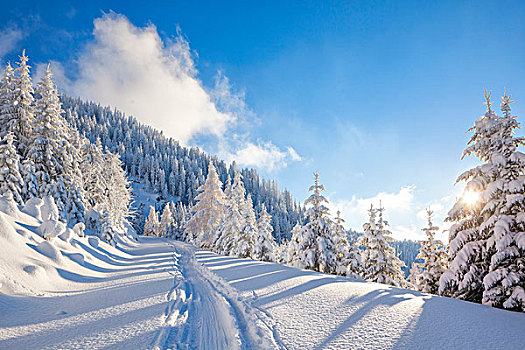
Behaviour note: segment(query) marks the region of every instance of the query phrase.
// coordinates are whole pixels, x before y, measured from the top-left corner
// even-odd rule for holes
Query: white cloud
[[[7,54],[11,52],[17,47],[18,43],[25,37],[22,31],[14,27],[9,27],[0,31],[0,60]]]
[[[287,147],[288,154],[289,154],[291,159],[294,161],[302,161],[303,159],[296,151],[295,149],[291,147]]]
[[[94,41],[88,44],[78,60],[79,68],[79,77],[73,84],[73,91],[80,96],[119,108],[146,123],[162,130],[168,135],[186,144],[195,133],[209,133],[220,135],[224,133],[228,123],[233,121],[232,116],[218,111],[200,82],[194,75],[195,70],[186,42],[179,37],[165,44],[160,37],[155,26],[151,24],[144,28],[139,28],[130,23],[124,15],[107,14],[94,21]]]
[[[240,166],[252,166],[272,171],[286,166],[287,161],[298,161],[302,159],[291,147],[283,150],[268,141],[253,142],[250,130],[260,122],[255,114],[246,106],[244,93],[235,93],[225,75],[218,71],[214,88],[207,90],[197,78],[197,72],[193,58],[196,54],[190,50],[189,43],[179,34],[173,39],[162,40],[153,24],[142,28],[134,26],[125,16],[111,13],[94,20],[94,38],[85,48],[78,59],[79,74],[66,91],[85,98],[116,107],[145,123],[162,130],[182,143],[196,145],[229,161],[236,160]],[[64,84],[69,84],[66,78]],[[56,77],[62,79],[61,74]]]
[[[287,147],[285,152],[270,142],[264,142],[256,144],[251,142],[247,142],[240,145],[238,149],[233,153],[222,152],[221,155],[224,159],[231,162],[235,160],[240,165],[249,167],[252,166],[256,166],[264,168],[269,171],[272,172],[287,166],[288,161],[300,161],[302,159],[292,147]]]

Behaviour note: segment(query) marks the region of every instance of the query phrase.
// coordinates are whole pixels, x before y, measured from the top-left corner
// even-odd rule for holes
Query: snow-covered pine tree
[[[197,245],[204,248],[210,248],[215,240],[215,232],[224,211],[225,200],[221,182],[218,177],[216,170],[212,162],[210,160],[206,182],[198,188],[199,193],[195,198],[196,203],[192,208],[193,215],[186,224],[185,229],[185,234],[188,241],[193,242]]]
[[[39,98],[35,101],[34,113],[33,132],[29,139],[29,144],[26,157],[31,160],[33,164],[37,185],[38,197],[53,195],[63,220],[66,216],[67,190],[71,182],[71,176],[72,162],[68,137],[69,133],[68,127],[61,114],[63,113],[56,88],[51,78],[52,74],[48,64],[44,77],[37,85],[36,93]]]
[[[514,136],[514,130],[520,127],[515,117],[510,114],[510,96],[504,96],[502,102],[503,117],[498,117],[491,108],[490,93],[485,92],[487,112],[475,121],[474,127],[469,130],[474,132],[462,156],[473,155],[484,163],[460,175],[457,181],[468,181],[463,196],[450,211],[447,220],[454,222],[450,229],[449,240],[449,254],[450,270],[444,273],[440,280],[440,293],[475,302],[482,302],[489,305],[523,311],[525,304],[525,294],[524,251],[519,243],[520,237],[525,230],[525,215],[523,211],[525,207],[525,156],[516,149],[524,143],[524,138]]]
[[[339,209],[337,215],[334,221],[333,234],[334,232],[334,241],[337,261],[336,274],[355,278],[359,278],[362,270],[362,263],[360,253],[357,247],[348,242],[346,230],[345,230],[343,225],[344,219],[341,218]]]
[[[237,250],[239,238],[239,233],[242,232],[245,226],[245,219],[242,213],[242,207],[245,203],[245,190],[241,174],[236,168],[235,171],[233,182],[227,191],[228,195],[226,199],[226,207],[218,228],[216,237],[213,245],[214,249],[213,250],[221,254],[234,256],[237,254]]]
[[[15,70],[15,75],[13,78],[13,87],[12,102],[13,110],[9,115],[8,120],[5,120],[6,124],[6,130],[10,131],[14,134],[18,153],[19,153],[23,160],[26,156],[30,141],[32,137],[34,118],[34,113],[33,109],[34,105],[33,88],[30,73],[30,67],[27,63],[28,59],[24,50],[20,59],[18,66]]]
[[[100,141],[98,138],[94,144],[87,141],[82,143],[80,151],[81,160],[80,167],[83,179],[83,188],[84,198],[86,205],[86,209],[95,208],[106,200],[106,187],[104,175],[105,169],[105,160]]]
[[[100,236],[104,241],[110,244],[115,245],[115,238],[116,234],[113,223],[111,222],[113,221],[108,213],[105,213],[101,219]]]
[[[164,237],[172,236],[171,235],[171,233],[174,219],[170,208],[170,202],[167,202],[165,205],[161,215],[159,232],[160,230],[159,236]]]
[[[516,120],[517,116],[512,116],[510,104],[514,103],[504,90],[504,95],[501,99],[502,122],[505,126],[500,135],[503,145],[499,150],[499,155],[505,159],[497,161],[497,157],[493,156],[493,161],[498,168],[499,178],[503,181],[493,187],[490,194],[491,202],[497,205],[493,215],[482,225],[481,230],[489,230],[494,232],[487,242],[487,251],[491,257],[489,271],[483,280],[484,289],[482,302],[487,305],[525,312],[525,244],[525,179],[525,155],[517,150],[518,145],[524,145],[524,138],[518,138],[513,135],[513,129],[520,127]]]
[[[171,238],[183,241],[187,240],[184,234],[184,228],[189,218],[187,207],[180,201],[175,205],[172,201],[172,210],[174,219],[174,223],[173,230]]]
[[[156,236],[158,235],[159,225],[159,221],[158,216],[153,206],[150,206],[150,208],[148,216],[145,222],[143,234],[145,236]]]
[[[411,269],[411,276],[410,281],[417,290],[437,295],[439,287],[439,280],[442,275],[447,269],[447,255],[444,249],[443,243],[434,237],[439,228],[433,225],[432,220],[433,212],[429,209],[427,209],[428,221],[428,227],[422,229],[427,236],[427,240],[421,242],[421,247],[414,263]],[[419,260],[420,262],[415,262]]]
[[[335,273],[337,265],[335,246],[333,240],[332,224],[329,216],[329,209],[322,203],[327,203],[327,199],[320,192],[325,190],[324,186],[319,182],[319,175],[316,171],[314,174],[315,183],[308,190],[314,192],[305,200],[305,206],[310,206],[306,212],[309,218],[309,222],[301,228],[294,229],[292,236],[292,242],[289,249],[290,264],[296,267],[313,270],[326,273]]]
[[[394,249],[387,243],[393,240],[390,236],[391,232],[385,228],[389,225],[383,218],[383,214],[384,208],[374,209],[372,205],[369,211],[369,222],[363,225],[364,233],[358,240],[358,245],[364,247],[362,254],[362,258],[364,267],[363,274],[363,278],[369,281],[403,287],[406,285],[402,268],[404,264],[400,259],[395,256]],[[376,223],[376,215],[379,214],[379,218]]]
[[[8,131],[8,123],[13,117],[14,108],[13,104],[14,98],[14,70],[8,62],[4,71],[1,82],[0,87],[0,137],[5,137]]]
[[[255,243],[255,237],[257,233],[257,223],[254,210],[253,205],[252,199],[250,194],[248,194],[246,199],[243,202],[240,208],[243,219],[243,226],[242,230],[238,234],[237,249],[236,256],[243,258],[250,258],[253,254],[253,250]]]
[[[128,180],[122,167],[122,163],[119,155],[109,152],[104,155],[104,179],[103,184],[105,184],[105,200],[99,207],[103,212],[108,214],[111,220],[110,224],[119,229],[123,229],[123,225],[125,221],[130,215],[130,204],[132,197],[130,185]]]
[[[253,248],[252,258],[257,260],[274,262],[276,261],[274,252],[275,250],[275,243],[274,239],[272,235],[273,228],[271,225],[271,217],[267,212],[265,204],[263,202],[257,223],[257,233],[255,237],[255,244]]]
[[[8,198],[12,198],[18,204],[23,204],[22,195],[23,187],[24,183],[19,169],[20,167],[19,156],[14,145],[13,139],[14,137],[11,132],[8,132],[2,139],[0,145],[0,195]]]

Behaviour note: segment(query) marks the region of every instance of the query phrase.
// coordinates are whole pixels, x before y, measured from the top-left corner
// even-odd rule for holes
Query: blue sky
[[[0,54],[2,61],[15,60],[21,49],[26,48],[37,73],[40,63],[53,61],[59,85],[64,91],[115,105],[153,125],[162,125],[163,118],[185,126],[184,121],[174,121],[159,108],[178,108],[160,102],[156,121],[148,116],[148,102],[160,96],[132,88],[138,83],[149,84],[165,70],[175,68],[172,79],[164,83],[174,92],[181,90],[180,101],[191,101],[179,113],[192,115],[198,122],[187,126],[183,134],[173,134],[189,144],[197,144],[228,159],[238,158],[291,190],[297,199],[304,200],[314,170],[319,171],[333,205],[342,210],[349,226],[359,229],[366,216],[366,206],[383,198],[395,237],[416,238],[425,222],[422,212],[428,204],[435,208],[438,222],[442,220],[463,186],[452,186],[460,172],[475,164],[474,160],[459,160],[469,136],[465,132],[483,112],[483,86],[492,89],[497,100],[505,85],[516,100],[512,112],[522,117],[525,94],[525,4],[521,1],[503,1],[379,2],[289,2],[281,3],[172,1],[149,3],[94,1],[80,3],[23,1],[5,7],[0,16]],[[112,88],[105,78],[119,80],[128,73],[141,78],[124,80],[125,89]],[[116,45],[127,45],[131,47],[126,57],[120,57]],[[102,72],[97,79],[88,78],[92,71]],[[144,55],[135,60],[129,58],[130,54]],[[187,43],[176,39],[179,33],[184,38]],[[127,101],[121,94],[132,96]]]

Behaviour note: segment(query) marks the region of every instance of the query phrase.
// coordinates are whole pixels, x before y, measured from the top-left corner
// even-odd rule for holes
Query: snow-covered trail
[[[106,245],[91,246],[78,241],[84,251],[99,260],[97,264],[86,264],[77,270],[60,270],[59,275],[70,282],[71,290],[44,291],[45,296],[34,297],[21,295],[13,296],[0,293],[0,349],[98,349],[102,348],[129,349],[230,349],[276,348],[271,332],[258,322],[249,306],[242,301],[237,292],[194,261],[194,249],[184,244],[156,238],[142,238],[140,243],[127,242],[112,250]]]
[[[220,256],[206,251],[196,251],[197,260],[238,290],[247,298],[252,298],[252,306],[265,312],[274,325],[275,335],[288,349],[507,349],[523,349],[525,342],[525,314],[495,309],[490,307],[379,284],[360,281],[251,260]]]
[[[154,343],[154,348],[163,349],[167,348],[188,349],[237,349],[276,348],[277,346],[269,329],[259,322],[255,315],[258,311],[244,303],[238,292],[197,263],[195,257],[195,248],[179,242],[172,242],[174,253],[174,285],[167,296],[169,303],[166,310],[164,324]]]

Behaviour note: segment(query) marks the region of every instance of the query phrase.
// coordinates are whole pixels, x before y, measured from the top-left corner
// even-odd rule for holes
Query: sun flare
[[[468,190],[464,192],[462,198],[463,202],[469,206],[471,206],[475,204],[479,201],[480,195],[479,193],[471,190]]]

